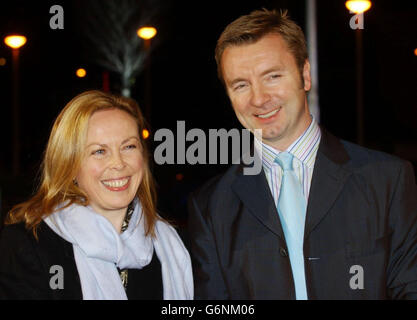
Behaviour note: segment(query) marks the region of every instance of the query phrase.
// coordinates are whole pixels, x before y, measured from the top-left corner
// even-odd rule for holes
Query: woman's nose
[[[112,165],[111,163],[112,168],[120,170],[121,169],[125,166],[125,163],[121,154],[119,153],[121,152],[114,152],[112,158]]]

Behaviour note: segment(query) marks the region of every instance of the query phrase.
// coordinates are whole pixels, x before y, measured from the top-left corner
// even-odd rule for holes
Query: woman
[[[187,251],[175,230],[157,215],[155,206],[156,196],[148,162],[148,152],[140,134],[144,126],[144,119],[136,103],[130,99],[96,91],[88,91],[77,96],[67,104],[54,123],[42,164],[43,174],[39,189],[31,199],[14,207],[6,218],[6,225],[0,237],[0,298],[9,299],[193,299],[193,293],[191,261]]]

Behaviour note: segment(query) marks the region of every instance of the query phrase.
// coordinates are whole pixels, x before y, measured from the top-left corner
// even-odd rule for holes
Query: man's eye
[[[242,89],[247,85],[244,84],[240,84],[238,85],[237,85],[234,87],[234,91]]]
[[[281,77],[281,75],[279,74],[273,74],[269,77],[272,79],[276,79]]]

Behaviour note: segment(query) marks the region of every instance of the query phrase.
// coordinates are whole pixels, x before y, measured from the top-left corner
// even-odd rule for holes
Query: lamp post
[[[19,98],[18,91],[19,79],[18,81],[19,73],[19,49],[25,44],[27,40],[25,36],[19,35],[10,35],[4,38],[4,43],[12,49],[13,89],[13,108],[12,112],[13,122],[13,136],[12,140],[13,144],[12,161],[12,171],[14,176],[18,175],[20,168],[20,144],[19,133],[20,129],[19,122]]]
[[[357,100],[356,104],[357,114],[357,143],[360,145],[364,145],[364,114],[363,91],[363,48],[362,29],[359,27],[355,29],[356,35],[356,78]],[[356,15],[360,15],[371,8],[372,4],[370,0],[349,0],[351,1],[346,1],[345,5],[349,11],[355,13]]]
[[[155,27],[145,26],[147,27],[142,27],[137,30],[137,35],[144,40],[144,45],[146,53],[146,64],[145,69],[146,67],[145,73],[146,71],[145,80],[145,116],[149,124],[151,123],[151,65],[151,57],[150,53],[151,39],[156,35],[157,31]]]

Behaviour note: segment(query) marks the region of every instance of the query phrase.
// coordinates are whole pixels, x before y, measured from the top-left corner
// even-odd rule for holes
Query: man
[[[223,175],[212,180],[189,198],[189,225],[194,263],[195,290],[196,298],[206,299],[358,299],[417,298],[417,194],[413,171],[409,163],[381,152],[372,151],[336,138],[319,126],[309,113],[306,94],[311,87],[310,68],[303,31],[285,14],[262,10],[241,17],[229,25],[219,38],[216,49],[218,71],[239,121],[248,130],[262,129],[263,171],[257,175],[243,175],[243,165],[234,165]]]

